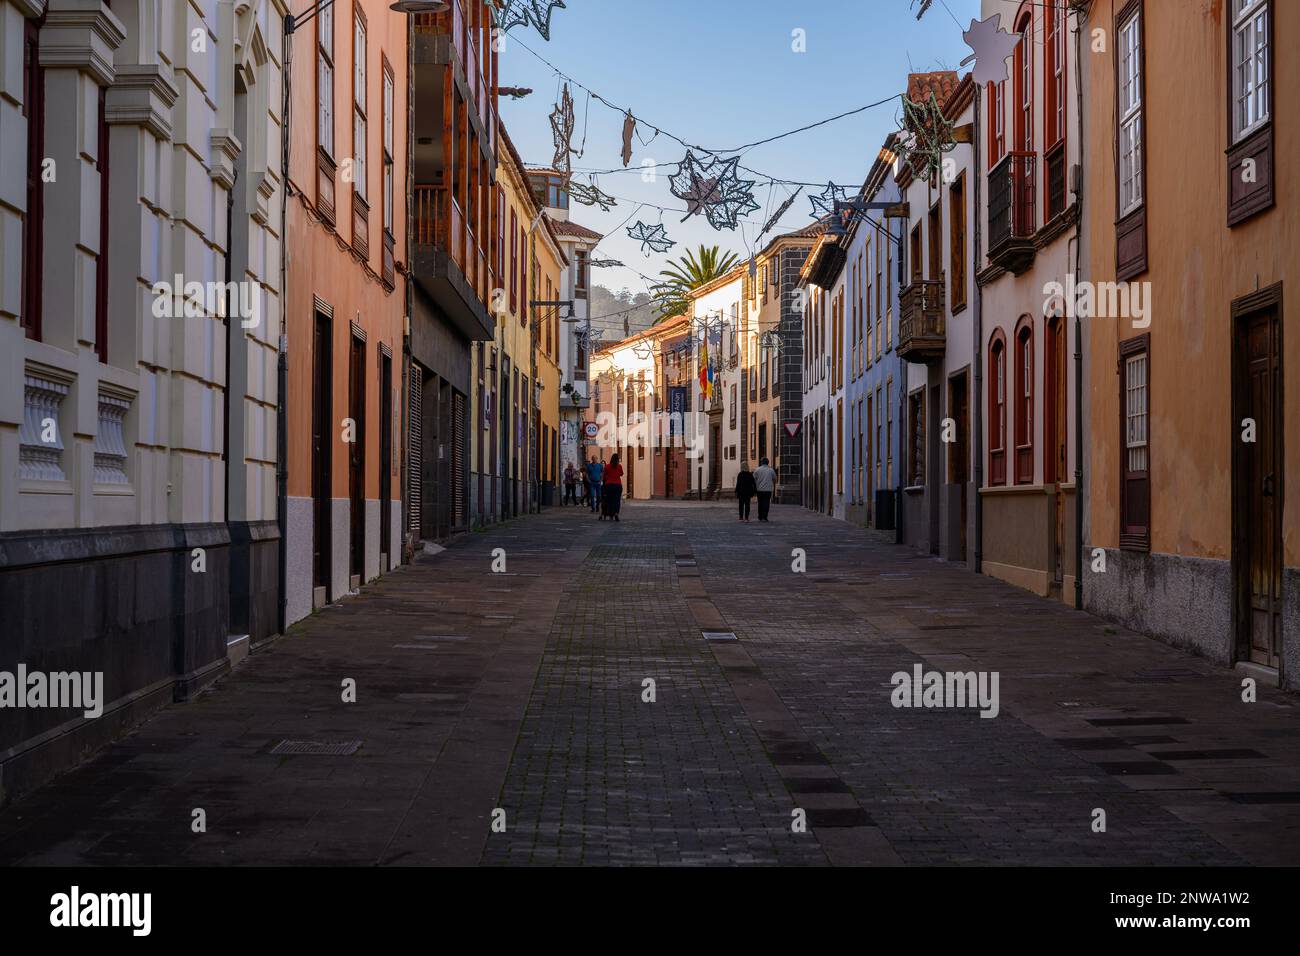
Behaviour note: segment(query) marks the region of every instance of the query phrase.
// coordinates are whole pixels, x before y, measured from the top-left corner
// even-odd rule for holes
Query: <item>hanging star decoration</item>
[[[802,191],[803,187],[801,185],[792,195],[787,198],[770,218],[766,222],[759,234],[760,238],[773,228],[790,207],[798,196]]]
[[[1019,40],[1017,36],[1000,29],[1001,14],[997,13],[982,21],[972,19],[970,28],[962,34],[964,42],[975,52],[960,63],[961,67],[974,60],[973,80],[977,87],[990,83],[999,83],[1008,79],[1007,59],[1013,52]]]
[[[826,187],[818,196],[809,196],[813,211],[810,215],[815,219],[821,220],[836,214],[835,203],[844,201],[846,197],[846,189],[829,181]]]
[[[571,173],[571,155],[574,151],[571,145],[575,124],[574,105],[567,82],[562,89],[561,97],[550,115],[550,121],[555,149],[553,160],[553,166],[561,175],[567,186]]]
[[[653,357],[655,350],[655,344],[653,340],[643,339],[632,347],[633,354],[638,358],[642,360],[648,360]]]
[[[555,8],[566,8],[565,0],[506,0],[502,11],[499,30],[504,34],[517,26],[533,25],[544,40],[549,41],[551,17]]]
[[[628,236],[642,243],[642,250],[648,258],[651,251],[658,252],[665,252],[677,243],[667,238],[665,227],[661,224],[651,226],[639,220],[635,225],[627,229]]]
[[[779,355],[782,348],[782,340],[781,333],[776,330],[768,330],[760,334],[760,348],[767,351],[773,351]]]
[[[615,198],[603,192],[594,180],[587,183],[571,181],[568,188],[570,197],[575,201],[584,205],[593,206],[597,205],[604,211],[608,211],[617,204]]]
[[[670,190],[674,196],[687,202],[687,214],[682,221],[693,215],[703,213],[715,229],[737,229],[739,217],[761,207],[753,200],[752,189],[754,182],[740,179],[737,174],[738,158],[711,157],[707,162],[702,162],[689,150],[676,171],[670,178]]]
[[[577,331],[575,337],[580,348],[585,352],[591,352],[597,347],[603,336],[603,330],[595,328],[587,327]]]
[[[954,124],[945,117],[934,93],[930,91],[926,97],[917,103],[903,96],[904,120],[902,132],[895,147],[895,152],[901,154],[903,160],[910,165],[914,176],[921,180],[930,180],[942,170],[943,155],[956,147],[953,132]]]
[[[622,132],[622,146],[621,157],[624,168],[629,166],[633,153],[632,142],[636,129],[636,120],[631,113],[627,110],[624,120]]]

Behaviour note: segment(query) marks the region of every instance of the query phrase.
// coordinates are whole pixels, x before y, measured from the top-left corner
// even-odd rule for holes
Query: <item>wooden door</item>
[[[333,449],[332,374],[332,322],[329,316],[318,312],[315,319],[312,390],[312,485],[313,507],[313,586],[329,588],[330,583],[331,543],[332,453]]]
[[[1283,443],[1280,309],[1275,306],[1239,319],[1235,328],[1238,338],[1235,388],[1239,413],[1234,424],[1237,461],[1234,471],[1235,556],[1234,581],[1237,591],[1237,657],[1274,668],[1280,665],[1282,601],[1282,540],[1281,536]],[[1254,436],[1248,433],[1253,422]]]
[[[970,452],[969,431],[969,391],[967,374],[963,372],[953,377],[950,383],[949,408],[955,425],[954,441],[949,445],[949,482],[958,487],[960,500],[959,535],[961,560],[965,560],[967,548],[969,461]]]
[[[351,342],[349,369],[349,416],[354,422],[352,440],[349,448],[350,546],[350,574],[364,578],[365,532],[365,400],[365,342],[353,335]]]
[[[392,376],[392,360],[390,356],[381,352],[380,357],[380,438],[379,464],[380,526],[380,553],[388,555],[390,567],[397,563],[393,560],[391,534],[391,503],[393,460],[392,444],[393,426]]]
[[[1063,483],[1067,480],[1067,413],[1065,352],[1066,326],[1063,318],[1048,321],[1045,348],[1045,410],[1044,433],[1045,437],[1044,480],[1049,489],[1053,514],[1053,546],[1052,563],[1054,584],[1063,583],[1063,551],[1062,544],[1065,539],[1065,515]]]

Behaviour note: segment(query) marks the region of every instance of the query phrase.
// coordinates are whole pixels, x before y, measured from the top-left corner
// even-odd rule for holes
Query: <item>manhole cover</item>
[[[304,755],[343,756],[355,754],[362,744],[360,740],[333,742],[294,740],[282,740],[271,750],[271,754],[278,755]]]
[[[732,631],[704,630],[701,632],[704,639],[710,641],[733,641],[737,640],[736,634]]]

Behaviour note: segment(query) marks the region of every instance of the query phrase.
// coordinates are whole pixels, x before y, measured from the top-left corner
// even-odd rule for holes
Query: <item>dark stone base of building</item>
[[[64,770],[170,701],[187,699],[228,670],[227,642],[230,632],[232,555],[231,533],[224,524],[99,528],[0,535],[0,671],[15,673],[20,662],[30,672],[103,673],[102,715],[86,719],[81,709],[6,708],[0,721],[0,803],[6,802]],[[268,579],[274,589],[278,540],[265,538],[265,528],[249,528],[240,561],[249,583],[245,596],[249,619],[263,628],[269,612],[274,630],[275,595],[265,596]]]
[[[1160,553],[1147,553],[1108,548],[1104,550],[1106,571],[1100,574],[1085,566],[1084,603],[1087,611],[1201,655],[1221,665],[1232,666],[1238,659],[1233,637],[1232,608],[1233,582],[1231,564],[1228,560],[1196,558]],[[1284,567],[1280,686],[1290,690],[1300,690],[1300,569]]]
[[[251,643],[256,644],[279,632],[279,610],[278,606],[280,542],[279,529],[275,521],[235,522],[230,524],[230,616],[229,633],[233,635],[248,635]]]

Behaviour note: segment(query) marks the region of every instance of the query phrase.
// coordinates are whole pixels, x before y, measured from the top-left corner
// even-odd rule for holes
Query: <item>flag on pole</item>
[[[700,387],[702,400],[707,400],[710,396],[710,389],[709,385],[711,378],[711,370],[709,364],[709,358],[707,340],[707,336],[701,338],[700,367]]]

